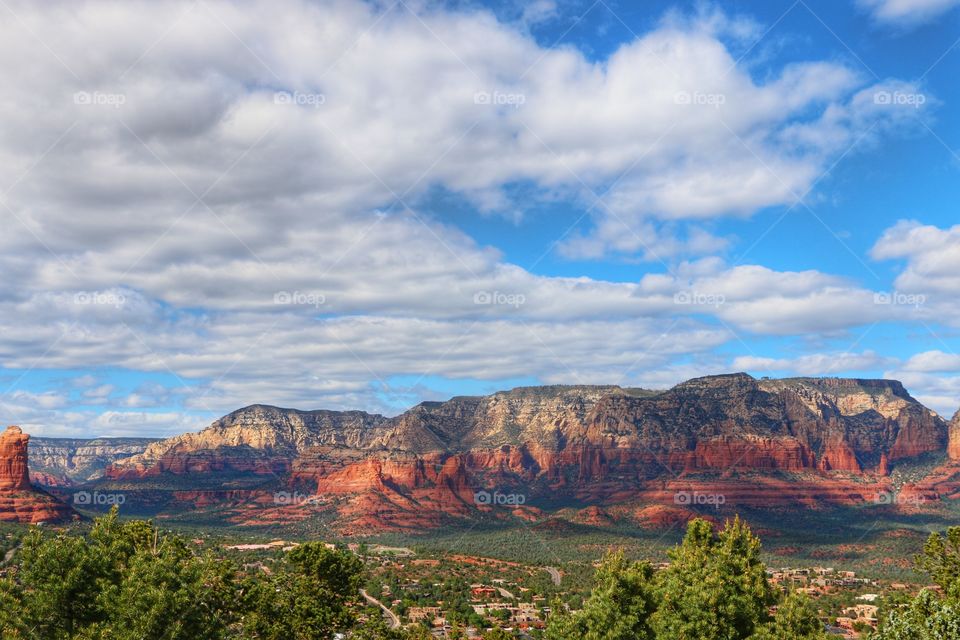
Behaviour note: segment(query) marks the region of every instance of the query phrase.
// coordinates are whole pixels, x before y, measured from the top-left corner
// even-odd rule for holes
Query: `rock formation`
[[[104,469],[116,460],[143,453],[146,447],[158,439],[140,438],[101,438],[89,439],[32,437],[29,441],[30,475],[33,484],[50,487],[67,487],[92,481],[102,476]]]
[[[755,379],[744,373],[693,379],[663,392],[604,386],[525,387],[481,397],[458,397],[445,402],[425,402],[394,418],[360,412],[301,411],[256,405],[234,412],[204,430],[151,444],[143,453],[116,462],[107,470],[105,481],[169,481],[182,487],[186,476],[205,486],[217,480],[236,499],[237,482],[258,476],[279,486],[297,486],[310,495],[309,508],[337,510],[339,522],[352,530],[434,526],[448,519],[501,511],[497,496],[573,501],[608,506],[641,499],[674,507],[673,496],[679,492],[724,493],[728,503],[757,506],[860,504],[888,489],[889,475],[900,463],[926,454],[943,455],[952,441],[948,423],[913,399],[898,381],[827,378]],[[492,496],[488,505],[476,496]]]
[[[55,522],[67,519],[72,515],[71,509],[48,494],[34,489],[30,484],[28,462],[28,446],[29,436],[24,434],[19,427],[10,426],[0,436],[0,521],[10,521],[26,523]]]
[[[31,488],[29,477],[27,444],[30,436],[25,435],[19,427],[10,425],[0,437],[0,490],[13,491],[27,490]]]
[[[948,456],[952,460],[960,460],[960,410],[958,410],[953,417],[950,423],[949,428]]]

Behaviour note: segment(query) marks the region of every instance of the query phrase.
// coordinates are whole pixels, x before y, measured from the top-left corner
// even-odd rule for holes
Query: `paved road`
[[[561,583],[561,575],[558,569],[551,566],[543,567],[550,575],[554,585],[559,586]]]
[[[7,551],[4,557],[4,563],[9,563],[13,558],[16,552],[23,544],[22,540],[19,545]]]
[[[369,595],[365,590],[361,589],[360,592],[367,602],[380,607],[383,611],[384,615],[389,621],[389,625],[390,629],[398,629],[401,625],[400,620],[396,614],[395,614],[380,601],[377,599]]]
[[[507,590],[501,587],[497,587],[498,590],[501,596],[505,598],[511,599],[515,599],[515,598],[514,594]]]

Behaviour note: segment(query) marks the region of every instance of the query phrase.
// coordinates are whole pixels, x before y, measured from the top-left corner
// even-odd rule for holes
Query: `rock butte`
[[[178,491],[166,493],[164,508],[172,510],[226,504],[234,522],[278,523],[302,520],[317,511],[335,511],[337,527],[358,534],[381,529],[419,530],[478,516],[536,518],[538,498],[604,507],[575,518],[599,523],[616,513],[640,523],[680,520],[692,512],[674,499],[678,493],[723,493],[728,505],[817,508],[862,504],[894,491],[890,475],[899,465],[921,456],[939,456],[943,465],[924,479],[896,490],[946,497],[960,491],[953,460],[960,459],[960,417],[950,424],[912,398],[897,381],[827,378],[755,379],[744,373],[692,379],[664,392],[605,386],[524,387],[480,397],[457,397],[445,402],[424,402],[394,418],[357,411],[299,411],[256,404],[229,414],[202,431],[148,444],[142,453],[114,461],[105,471],[103,483],[119,482],[132,489],[168,483]],[[524,495],[525,505],[484,504],[474,497],[477,492]],[[238,488],[237,479],[263,478],[264,490]],[[277,489],[309,499],[273,500]]]
[[[69,519],[72,515],[71,508],[44,492],[34,489],[30,483],[28,463],[28,446],[29,436],[23,433],[19,427],[9,426],[0,437],[0,521],[9,521],[25,523],[58,522]]]

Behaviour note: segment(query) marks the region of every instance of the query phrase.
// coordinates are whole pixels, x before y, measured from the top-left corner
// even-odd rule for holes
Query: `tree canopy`
[[[318,543],[305,543],[286,554],[279,570],[271,575],[242,573],[235,565],[210,553],[196,553],[181,536],[163,533],[146,521],[121,521],[116,511],[96,520],[88,536],[47,535],[35,528],[26,537],[19,552],[17,570],[0,581],[0,637],[12,640],[107,640],[208,640],[325,640],[354,626],[355,616],[351,601],[356,599],[362,570],[361,560],[346,551],[331,550]]]
[[[951,638],[960,638],[960,527],[950,527],[943,536],[935,532],[928,538],[922,553],[917,556],[916,563],[918,568],[928,573],[940,590],[942,596],[926,589],[922,591],[906,605],[899,605],[880,621],[878,632],[871,636],[871,640],[941,640]]]

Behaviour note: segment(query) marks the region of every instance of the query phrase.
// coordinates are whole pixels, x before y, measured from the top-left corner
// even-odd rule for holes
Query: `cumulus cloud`
[[[911,26],[927,21],[945,13],[960,4],[959,0],[859,0],[860,5],[871,12],[875,19],[881,22],[905,26]]]
[[[870,252],[877,260],[905,260],[906,266],[896,279],[895,286],[902,291],[917,294],[929,294],[933,303],[950,302],[960,291],[960,225],[945,229],[912,221],[902,221],[886,231]]]
[[[948,353],[938,350],[933,350],[912,355],[902,367],[907,371],[924,373],[935,372],[960,372],[960,355],[953,353]]]
[[[522,28],[486,13],[337,0],[330,3],[207,2],[49,3],[10,2],[0,37],[6,92],[1,105],[0,174],[7,176],[0,214],[6,217],[0,256],[0,355],[6,368],[120,367],[179,376],[187,410],[218,413],[252,402],[392,410],[410,394],[390,381],[400,376],[493,380],[526,376],[551,381],[665,385],[695,371],[683,357],[723,370],[708,354],[740,332],[786,335],[801,332],[834,332],[906,312],[874,303],[874,293],[829,274],[689,259],[719,253],[730,243],[701,224],[800,200],[833,161],[860,141],[889,134],[924,110],[874,98],[880,92],[917,92],[914,86],[893,80],[872,84],[842,63],[826,60],[787,65],[757,80],[724,43],[756,35],[756,25],[715,12],[685,18],[674,15],[597,62],[571,47],[543,48]],[[478,244],[424,205],[432,188],[443,188],[491,211],[515,209],[508,186],[527,184],[532,198],[561,193],[583,207],[593,224],[559,243],[564,256],[593,259],[618,254],[664,264],[666,272],[629,282],[538,275],[509,262],[495,249]],[[169,392],[144,388],[122,398],[103,380],[80,381],[89,401],[115,401],[125,410],[99,416],[89,428],[127,434],[138,428],[166,432],[196,418],[132,410],[170,401]],[[55,397],[7,397],[11,412],[37,424],[63,408]],[[540,2],[520,20],[529,24],[553,16],[554,3]],[[92,415],[61,411],[68,431]]]
[[[893,363],[892,359],[883,357],[872,351],[865,351],[859,353],[851,352],[807,354],[793,358],[775,358],[752,356],[740,356],[734,359],[731,365],[733,369],[758,372],[771,372],[792,374],[804,376],[834,376],[850,372],[875,370]]]

